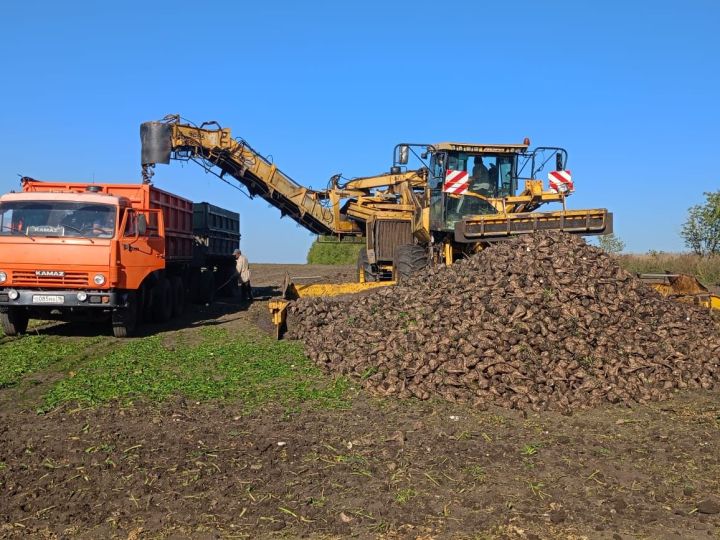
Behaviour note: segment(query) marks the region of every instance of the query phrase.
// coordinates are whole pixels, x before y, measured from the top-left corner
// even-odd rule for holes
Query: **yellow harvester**
[[[233,138],[230,130],[210,121],[196,126],[172,114],[161,121],[142,123],[141,130],[143,177],[149,183],[154,165],[175,159],[195,161],[224,180],[231,177],[244,186],[251,196],[259,196],[312,232],[337,238],[362,237],[366,243],[358,258],[358,282],[400,282],[414,272],[433,264],[448,264],[482,249],[489,244],[518,235],[550,230],[586,235],[608,234],[612,232],[612,214],[605,209],[570,210],[565,203],[575,189],[567,165],[567,151],[556,147],[529,148],[528,138],[521,144],[478,144],[474,143],[398,144],[394,150],[392,164],[388,173],[342,181],[340,175],[333,176],[325,190],[313,190],[298,184],[255,150],[243,139]],[[548,203],[558,203],[559,210],[539,213],[538,208]],[[543,170],[548,172],[549,187],[545,190],[538,176]],[[411,158],[418,166],[409,167]]]

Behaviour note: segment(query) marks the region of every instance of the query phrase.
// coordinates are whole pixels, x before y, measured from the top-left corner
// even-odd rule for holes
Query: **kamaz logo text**
[[[40,270],[35,272],[36,277],[64,277],[65,273],[64,271],[50,271]]]

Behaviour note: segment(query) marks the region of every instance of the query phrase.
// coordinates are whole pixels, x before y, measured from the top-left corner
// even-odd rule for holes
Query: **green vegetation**
[[[597,242],[599,247],[603,250],[608,253],[618,253],[622,252],[625,248],[625,242],[613,233],[608,235],[602,235],[597,237]]]
[[[317,239],[312,245],[308,253],[307,258],[308,264],[350,265],[355,265],[357,261],[359,251],[365,246],[364,242],[360,243],[349,241],[345,241],[341,242]]]
[[[620,264],[628,271],[634,273],[659,273],[667,271],[692,275],[696,277],[705,285],[720,285],[720,255],[706,256],[705,257],[693,254],[677,254],[658,252],[651,252],[644,255],[622,255],[618,257]]]
[[[396,502],[400,504],[404,504],[408,502],[412,499],[416,497],[418,494],[416,490],[412,488],[405,488],[397,491],[394,498]]]
[[[521,450],[521,454],[525,456],[533,456],[537,454],[540,448],[540,445],[536,443],[533,443],[529,444],[525,444]]]
[[[172,347],[165,344],[159,335],[131,341],[105,355],[91,360],[78,367],[74,375],[57,383],[45,397],[44,409],[49,410],[64,402],[73,401],[93,405],[112,400],[131,401],[139,398],[160,401],[174,395],[182,395],[192,399],[238,398],[249,411],[263,403],[272,402],[286,406],[292,406],[305,401],[312,401],[326,407],[342,407],[346,404],[344,397],[348,384],[345,379],[328,380],[305,357],[299,344],[276,341],[264,336],[244,335],[229,337],[225,330],[205,329],[200,344],[178,344]]]
[[[474,480],[480,482],[484,481],[486,474],[485,469],[481,466],[477,464],[469,465],[464,468],[465,472]]]
[[[681,234],[688,248],[698,255],[715,255],[720,254],[720,190],[718,191],[705,193],[706,200],[704,204],[694,206],[689,209],[687,220],[683,226]]]
[[[88,339],[68,341],[54,336],[40,335],[31,335],[18,339],[14,339],[0,345],[0,389],[16,385],[26,375],[46,368],[58,362],[67,360],[77,356],[92,344],[98,341],[94,339]]]

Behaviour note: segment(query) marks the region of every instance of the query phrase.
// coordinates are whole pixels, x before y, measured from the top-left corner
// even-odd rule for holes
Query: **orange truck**
[[[65,320],[108,320],[116,337],[127,337],[133,333],[138,323],[144,321],[164,322],[182,313],[190,300],[206,303],[212,302],[218,284],[226,293],[233,289],[235,264],[232,252],[239,244],[239,214],[204,203],[197,204],[148,184],[110,184],[46,182],[22,178],[22,191],[0,196],[0,321],[6,336],[25,333],[30,318]]]

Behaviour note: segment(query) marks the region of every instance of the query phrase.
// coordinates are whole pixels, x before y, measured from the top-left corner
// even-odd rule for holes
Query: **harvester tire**
[[[186,305],[186,290],[182,278],[178,276],[173,276],[170,280],[173,298],[172,311],[172,316],[175,317],[182,315],[184,313]]]
[[[378,276],[372,272],[372,267],[369,262],[366,248],[362,248],[358,254],[357,269],[358,281],[360,281],[360,276],[362,271],[364,274],[364,282],[373,282],[378,281]]]
[[[111,318],[113,334],[116,338],[124,338],[132,336],[136,328],[138,320],[138,305],[137,296],[134,291],[129,291],[127,299],[126,306],[113,311]]]
[[[394,274],[394,279],[399,283],[406,281],[410,276],[426,267],[428,263],[428,258],[426,249],[419,245],[408,244],[395,247],[393,260]]]
[[[29,320],[29,316],[26,311],[19,309],[10,307],[0,313],[0,321],[3,330],[6,336],[15,336],[24,334],[26,332]]]
[[[173,299],[172,288],[169,280],[163,277],[158,282],[153,288],[153,297],[152,302],[153,318],[155,322],[163,323],[169,321],[172,316],[173,310]]]

